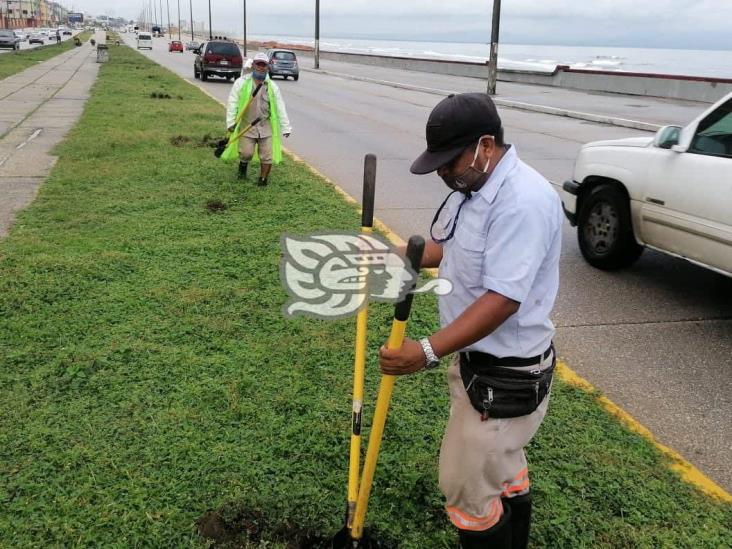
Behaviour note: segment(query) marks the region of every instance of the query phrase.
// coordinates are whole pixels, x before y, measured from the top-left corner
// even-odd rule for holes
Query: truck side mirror
[[[657,131],[654,140],[654,146],[664,149],[670,149],[674,146],[679,144],[680,135],[682,127],[677,126],[664,126]]]

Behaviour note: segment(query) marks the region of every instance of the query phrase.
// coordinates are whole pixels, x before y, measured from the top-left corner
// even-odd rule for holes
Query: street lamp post
[[[247,21],[246,4],[246,0],[243,0],[243,57],[246,58],[247,56]]]
[[[178,40],[181,41],[181,27],[180,8],[180,0],[177,0],[178,14]]]
[[[192,0],[189,0],[190,12],[190,23],[191,37],[191,41],[195,41],[194,30],[193,12],[192,9]]]
[[[319,48],[320,26],[320,0],[315,0],[315,37],[314,44],[315,48],[314,55],[314,68],[319,70]]]
[[[169,0],[166,0],[167,19],[168,27],[168,32],[169,40],[172,39],[170,20]]]
[[[211,5],[211,0],[208,0],[209,16],[209,39],[213,41],[212,28],[212,24]]]
[[[487,93],[495,96],[498,71],[497,67],[498,53],[499,30],[500,22],[501,0],[493,0],[492,30],[491,35],[491,46],[488,70],[488,82]]]

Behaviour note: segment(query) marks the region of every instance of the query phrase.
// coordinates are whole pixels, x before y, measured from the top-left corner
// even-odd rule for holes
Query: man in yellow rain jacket
[[[252,73],[242,76],[235,81],[228,99],[226,118],[227,130],[235,135],[259,118],[259,122],[245,132],[239,138],[240,161],[239,166],[239,179],[246,179],[248,164],[254,156],[256,145],[260,162],[260,176],[258,182],[259,187],[267,185],[268,179],[272,164],[278,164],[281,160],[281,136],[289,137],[291,128],[285,105],[278,86],[268,77],[269,62],[266,54],[260,52],[255,55],[252,65]],[[251,99],[252,103],[240,121],[238,115]],[[255,96],[255,91],[261,83],[262,87]]]

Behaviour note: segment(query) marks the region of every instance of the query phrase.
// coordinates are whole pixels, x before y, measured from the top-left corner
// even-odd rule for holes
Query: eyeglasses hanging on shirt
[[[447,186],[453,190],[447,197],[437,211],[433,220],[430,230],[430,236],[435,243],[440,244],[445,242],[453,238],[459,217],[460,212],[465,202],[471,198],[471,191],[477,190],[484,184],[488,177],[487,172],[491,162],[490,157],[487,161],[482,171],[474,167],[477,160],[480,143],[485,138],[494,139],[494,137],[489,135],[484,135],[479,138],[476,146],[472,163],[459,175],[455,176],[450,173],[441,174],[441,177]],[[450,197],[456,192],[460,192],[464,194],[465,198],[460,204],[454,217],[449,219],[444,223],[438,223],[441,214]],[[442,232],[442,237],[435,237],[434,230],[436,223]]]
[[[438,209],[433,219],[430,229],[430,236],[435,243],[440,244],[448,241],[453,238],[459,218],[461,210],[464,205],[471,197],[469,190],[459,205],[454,216],[451,216],[446,219],[441,218],[444,209],[453,194],[461,191],[451,191]],[[438,234],[435,234],[435,228],[436,224]]]

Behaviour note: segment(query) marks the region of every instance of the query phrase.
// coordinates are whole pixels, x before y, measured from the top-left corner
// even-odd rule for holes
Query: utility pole
[[[243,0],[243,57],[246,58],[247,56],[247,19],[246,0]]]
[[[178,14],[178,41],[181,41],[181,27],[180,8],[180,0],[177,0]]]
[[[195,41],[194,30],[193,12],[192,9],[192,0],[189,0],[190,12],[190,23],[191,37],[191,41]]]
[[[314,43],[315,47],[314,56],[314,68],[319,70],[319,49],[320,27],[320,0],[315,0],[315,38]]]
[[[169,40],[173,39],[172,38],[171,31],[170,19],[169,0],[166,0],[167,19],[168,27],[168,32]]]
[[[208,0],[209,16],[209,39],[213,41],[212,29],[212,25],[211,6],[211,0]]]
[[[497,64],[498,58],[498,48],[501,5],[501,0],[493,0],[493,7],[490,56],[488,64],[488,82],[487,93],[490,95],[495,95],[498,72]]]

